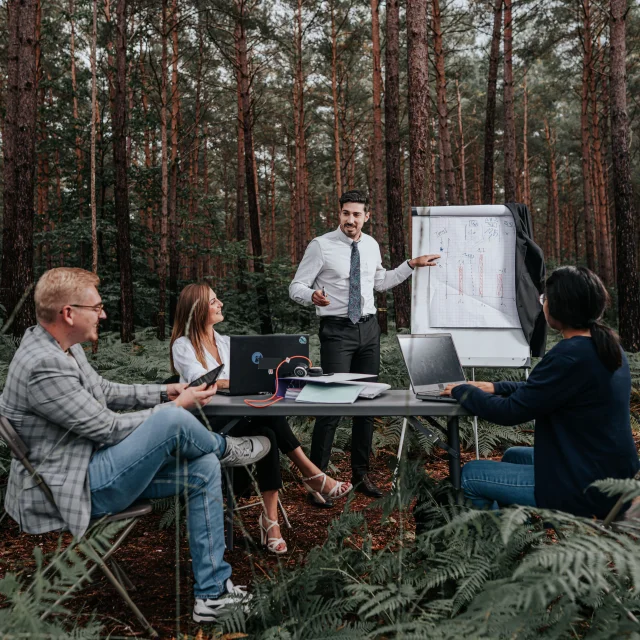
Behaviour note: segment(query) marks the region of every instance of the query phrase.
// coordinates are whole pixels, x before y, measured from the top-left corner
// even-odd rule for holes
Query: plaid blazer
[[[88,527],[91,513],[91,502],[88,467],[92,454],[97,448],[118,443],[130,434],[153,412],[166,405],[160,405],[160,392],[167,388],[163,385],[128,385],[113,383],[104,379],[90,366],[80,343],[69,348],[74,360],[63,351],[55,339],[40,325],[28,328],[10,365],[6,382],[0,401],[0,413],[10,421],[29,449],[29,459],[50,487],[55,500],[55,506],[51,504],[25,468],[16,459],[12,459],[5,502],[6,510],[27,533],[37,534],[53,530],[68,529],[75,535],[82,535]],[[120,414],[114,410],[142,409],[146,410]]]

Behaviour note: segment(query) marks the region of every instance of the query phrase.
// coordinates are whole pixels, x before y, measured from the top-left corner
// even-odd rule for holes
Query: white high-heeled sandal
[[[285,541],[282,537],[276,538],[269,537],[268,534],[272,527],[278,526],[278,521],[272,521],[262,512],[259,518],[259,522],[261,537],[261,545],[266,548],[270,552],[279,555],[287,553],[288,549]],[[263,517],[268,525],[265,529],[263,522]],[[284,549],[277,549],[282,544],[284,544]]]
[[[324,493],[324,489],[327,479],[327,474],[322,472],[310,477],[302,479],[303,484],[308,493],[314,495],[317,501],[323,504],[326,502],[325,495],[332,499],[342,498],[348,494],[353,489],[353,485],[349,482],[344,482],[336,481],[335,485],[328,493]],[[306,483],[308,482],[323,477],[321,488],[319,490],[315,490]]]

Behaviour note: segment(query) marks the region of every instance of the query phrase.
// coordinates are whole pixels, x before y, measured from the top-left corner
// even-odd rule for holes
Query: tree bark
[[[78,102],[77,83],[77,79],[75,57],[75,35],[74,12],[74,0],[69,0],[70,40],[70,60],[72,91],[72,110],[74,122],[75,138],[76,174],[76,184],[78,203],[78,214],[81,221],[84,217],[84,200],[82,192],[82,176],[84,161],[83,162],[82,140],[80,132]],[[82,239],[80,242],[80,267],[84,266],[85,243]]]
[[[582,46],[583,52],[581,103],[581,141],[584,227],[585,231],[587,267],[593,271],[597,270],[596,243],[593,206],[593,199],[591,175],[591,148],[589,118],[590,78],[592,46],[590,10],[589,0],[582,0],[583,16]]]
[[[21,336],[27,328],[35,323],[33,297],[30,292],[34,279],[33,265],[34,215],[34,201],[36,154],[37,85],[36,76],[36,43],[37,0],[8,0],[7,85],[6,110],[3,142],[4,174],[3,256],[0,283],[3,303],[7,314],[16,313],[11,329],[14,336]]]
[[[437,106],[439,125],[439,133],[442,145],[441,170],[445,178],[446,190],[446,201],[440,204],[458,204],[459,200],[453,165],[451,146],[451,140],[448,119],[448,110],[446,90],[445,60],[441,22],[441,13],[439,0],[432,0],[433,13],[432,18],[434,38],[434,47],[436,78]]]
[[[98,117],[97,90],[97,70],[96,66],[97,46],[97,0],[93,0],[92,15],[91,65],[92,78],[91,109],[91,179],[90,184],[91,218],[92,258],[92,271],[97,274],[98,266],[97,218],[96,189],[96,124]]]
[[[114,206],[116,222],[116,246],[120,275],[121,297],[120,301],[121,317],[120,335],[122,342],[130,342],[134,337],[133,282],[131,254],[126,142],[127,116],[126,91],[127,87],[126,44],[126,0],[117,0],[116,11],[116,36],[115,40],[116,58],[116,72],[114,80],[114,99],[112,103],[112,117],[114,168]]]
[[[502,10],[503,0],[495,0],[493,28],[490,52],[484,136],[483,196],[483,204],[492,204],[494,200],[494,159],[497,80],[502,20]]]
[[[516,202],[516,139],[514,105],[514,93],[512,47],[512,0],[504,0],[504,114],[505,118],[504,135],[504,180],[505,202]]]
[[[550,183],[551,188],[550,193],[550,202],[551,206],[548,212],[548,236],[550,239],[548,246],[548,251],[556,264],[560,264],[561,258],[561,244],[560,221],[559,198],[557,168],[555,146],[555,136],[548,123],[546,117],[544,119],[545,135],[549,151]]]
[[[304,77],[302,59],[303,54],[302,43],[303,32],[302,25],[302,0],[297,0],[297,6],[294,30],[294,39],[295,49],[294,58],[295,62],[294,79],[294,98],[293,102],[294,114],[295,148],[295,184],[297,224],[295,230],[295,261],[299,262],[303,257],[309,237],[310,226],[309,228],[310,212],[308,194],[306,148],[305,129],[306,131],[304,100]]]
[[[595,61],[596,56],[591,55],[590,81],[592,134],[591,138],[592,144],[592,157],[593,193],[598,259],[600,275],[607,286],[612,286],[614,281],[611,248],[611,239],[609,233],[607,210],[607,202],[602,155],[602,139],[600,133],[600,120],[598,112]]]
[[[239,38],[237,44],[240,67],[240,85],[244,134],[244,152],[247,198],[251,238],[254,271],[258,276],[256,283],[257,304],[262,334],[272,334],[273,330],[267,285],[265,279],[261,236],[254,149],[253,144],[253,117],[251,101],[249,67],[247,57],[247,46],[244,19],[244,1],[240,0],[240,9],[238,21],[240,25]]]
[[[238,243],[243,243],[246,239],[245,206],[245,199],[244,142],[244,131],[241,86],[241,80],[239,43],[241,36],[241,26],[237,20],[234,30],[234,36],[236,60],[237,108],[237,114],[238,120],[237,124],[236,183],[236,213],[235,236]],[[240,250],[237,261],[237,282],[239,291],[244,293],[247,289],[246,278],[248,267],[244,245]]]
[[[161,101],[160,118],[161,140],[161,207],[160,230],[160,244],[157,264],[158,268],[159,290],[159,306],[157,316],[157,335],[160,340],[164,340],[166,336],[167,279],[168,263],[168,139],[167,131],[168,83],[168,33],[167,0],[162,0],[162,17],[161,36],[162,42],[161,73]]]
[[[529,163],[528,140],[528,100],[527,81],[526,72],[525,74],[523,84],[523,184],[524,188],[523,197],[524,204],[528,206],[530,210],[532,209],[531,196],[531,184]]]
[[[407,4],[408,68],[408,101],[410,180],[410,206],[424,206],[427,202],[427,179],[430,160],[429,156],[430,150],[429,137],[430,103],[428,69],[428,54],[427,31],[428,21],[427,0],[413,0]]]
[[[170,163],[168,211],[169,225],[168,231],[169,237],[169,276],[168,280],[169,296],[169,312],[170,324],[173,325],[178,296],[178,279],[180,267],[180,256],[178,242],[180,235],[181,220],[178,211],[178,201],[177,197],[178,183],[178,130],[180,103],[180,99],[178,83],[178,58],[179,54],[178,29],[178,9],[177,0],[172,0],[171,17],[172,57],[171,90],[171,154]]]
[[[636,352],[640,351],[640,276],[635,231],[636,215],[631,178],[629,148],[629,128],[626,91],[626,28],[627,6],[626,0],[611,0],[610,53],[610,91],[612,167],[616,221],[617,274],[619,331],[623,348],[629,351]]]
[[[387,0],[386,23],[387,43],[385,57],[386,76],[385,81],[385,131],[387,210],[390,255],[392,268],[396,267],[406,260],[401,185],[402,180],[400,162],[399,107],[399,9],[398,0]],[[407,281],[393,289],[396,324],[396,328],[407,328],[410,324],[410,289]]]
[[[339,122],[339,110],[337,80],[337,34],[335,16],[335,0],[331,0],[330,6],[331,18],[332,58],[331,67],[332,77],[331,75],[332,97],[334,124],[334,153],[336,190],[337,200],[339,200],[342,194],[342,181],[341,168],[340,145]]]
[[[467,205],[467,193],[466,170],[465,147],[462,113],[461,95],[460,93],[459,82],[456,78],[457,111],[458,121],[458,130],[460,146],[459,155],[460,168],[461,186],[461,202],[463,205]]]
[[[380,246],[380,251],[384,261],[386,258],[386,252],[383,215],[385,204],[383,168],[383,139],[382,116],[382,80],[380,34],[379,13],[379,0],[371,0],[373,76],[372,80],[373,90],[373,142],[372,149],[373,219],[372,224],[373,234]],[[378,320],[382,333],[386,334],[388,330],[387,297],[387,291],[383,292],[376,292],[376,304],[378,312]]]

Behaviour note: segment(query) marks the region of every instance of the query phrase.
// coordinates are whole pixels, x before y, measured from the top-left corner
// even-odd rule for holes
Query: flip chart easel
[[[412,207],[412,257],[428,254],[441,254],[439,266],[416,269],[412,281],[411,332],[415,334],[447,332],[451,334],[463,367],[471,367],[471,379],[475,380],[475,367],[514,368],[525,368],[525,376],[531,364],[530,348],[524,336],[517,314],[515,295],[515,258],[516,236],[512,214],[505,205]],[[477,459],[479,454],[477,417],[474,417],[474,431]],[[407,423],[406,418],[403,423],[398,454],[400,459]]]

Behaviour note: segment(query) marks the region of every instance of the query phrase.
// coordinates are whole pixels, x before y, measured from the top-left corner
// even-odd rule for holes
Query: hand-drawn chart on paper
[[[443,217],[433,216],[430,221],[430,251],[441,255],[438,265],[430,269],[430,318],[432,327],[520,328],[516,305],[515,294],[515,229],[512,217]]]

